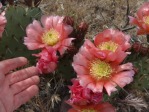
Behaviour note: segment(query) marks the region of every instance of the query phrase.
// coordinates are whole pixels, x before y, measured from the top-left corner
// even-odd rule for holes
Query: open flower
[[[24,43],[28,48],[29,50],[33,50],[46,47],[53,47],[54,49],[59,51],[61,55],[65,52],[70,45],[72,41],[75,38],[69,38],[69,34],[72,32],[73,28],[69,25],[65,24],[63,21],[64,17],[56,16],[42,16],[41,19],[42,27],[39,21],[34,20],[33,23],[28,25],[26,29],[27,37],[24,38]]]
[[[68,110],[68,112],[116,112],[115,108],[110,104],[106,102],[107,103],[100,103],[96,105],[85,105],[81,106],[83,105],[80,106],[76,105],[78,106],[74,105],[70,105],[74,108]]]
[[[89,40],[86,40],[84,44],[80,49],[78,53],[74,56],[72,65],[77,74],[77,76],[79,80],[81,86],[91,89],[94,92],[101,92],[103,91],[103,87],[105,88],[109,96],[110,94],[111,96],[111,92],[118,90],[115,88],[117,85],[123,88],[126,84],[128,84],[133,81],[134,72],[133,69],[132,63],[128,63],[120,65],[114,62],[110,62],[106,60],[106,54],[103,52],[94,53],[88,46],[87,46],[89,42],[90,44]],[[119,55],[121,55],[120,53]]]
[[[129,35],[125,35],[123,32],[116,30],[110,29],[106,29],[108,30],[105,30],[97,35],[94,39],[94,44],[97,49],[96,48],[96,52],[95,49],[92,44],[88,42],[88,47],[92,48],[94,53],[97,53],[101,51],[105,54],[106,54],[106,57],[105,58],[110,61],[114,61],[118,63],[120,63],[124,60],[128,53],[124,51],[128,50],[129,47],[130,49],[130,42],[129,44],[130,37]]]
[[[53,48],[49,47],[50,48],[46,48],[42,50],[43,51],[38,54],[35,54],[33,55],[39,58],[36,66],[37,66],[38,69],[41,74],[45,74],[49,73],[54,72],[57,66],[58,59],[58,55],[57,57],[56,52]]]
[[[136,14],[136,18],[129,16],[130,22],[130,24],[135,25],[139,26],[138,27],[138,29],[137,34],[140,35],[145,34],[149,34],[149,2],[147,2],[143,4],[138,10]]]
[[[70,86],[69,87],[71,94],[70,99],[68,101],[70,104],[79,105],[95,104],[99,104],[97,103],[101,102],[103,93],[102,95],[102,93],[95,93],[89,89],[87,88],[82,87],[79,83],[78,79],[74,79],[72,80],[73,84],[74,85]]]
[[[0,15],[0,38],[1,38],[4,31],[5,26],[7,22],[5,15],[5,14],[4,10]],[[2,4],[0,2],[0,8],[2,8]]]

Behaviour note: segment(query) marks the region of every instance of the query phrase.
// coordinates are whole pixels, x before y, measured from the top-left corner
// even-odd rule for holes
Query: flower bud
[[[146,56],[148,52],[148,48],[146,47],[144,47],[142,46],[140,50],[140,53],[145,56],[145,54]]]
[[[64,23],[69,25],[72,26],[74,25],[74,21],[73,18],[69,17],[70,16],[65,16],[63,21]]]
[[[136,42],[132,45],[132,47],[135,52],[139,52],[142,45],[140,44],[142,43]]]
[[[81,22],[79,25],[78,30],[84,32],[86,32],[88,29],[88,24],[85,22]]]

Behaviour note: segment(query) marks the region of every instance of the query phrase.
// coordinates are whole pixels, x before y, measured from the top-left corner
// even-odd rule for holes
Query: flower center
[[[84,110],[80,111],[82,112],[96,112],[96,110],[90,109],[86,109]]]
[[[49,31],[43,34],[43,36],[42,41],[46,44],[50,46],[52,46],[56,44],[59,40],[59,34],[56,30],[52,29],[49,30]]]
[[[97,59],[93,61],[92,61],[90,65],[90,73],[93,78],[98,79],[98,80],[102,78],[106,78],[110,77],[110,75],[113,71],[113,70],[109,63],[107,63],[98,59]]]
[[[118,44],[113,42],[114,41],[107,41],[109,42],[104,42],[100,45],[97,47],[101,50],[108,50],[114,52],[115,52],[118,47]]]
[[[145,24],[149,24],[149,16],[147,16],[144,18],[144,22]]]

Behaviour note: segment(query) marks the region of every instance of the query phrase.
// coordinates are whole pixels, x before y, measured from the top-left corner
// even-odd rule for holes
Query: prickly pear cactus
[[[2,40],[0,40],[0,60],[16,57],[21,56],[23,56],[29,59],[31,63],[35,62],[34,60],[33,62],[33,57],[30,55],[33,54],[33,51],[29,51],[23,43],[24,37],[26,34],[26,26],[30,23],[35,19],[39,19],[41,15],[41,10],[38,8],[30,8],[26,9],[22,7],[16,6],[11,6],[7,8],[6,11],[7,24],[5,30],[3,34]]]
[[[66,56],[60,59],[59,58],[59,62],[57,70],[57,74],[61,75],[62,77],[66,79],[70,79],[74,77],[75,77],[75,73],[71,65],[73,60],[72,58],[67,55],[64,55]]]
[[[134,62],[134,66],[138,68],[138,71],[136,75],[133,83],[132,86],[134,88],[143,90],[144,89],[149,89],[149,69],[148,71],[149,67],[149,58],[147,57],[139,57],[141,56],[137,57],[135,61]]]
[[[148,71],[149,67],[149,48],[148,44],[146,43],[145,43],[147,46],[146,47],[142,46],[143,45],[139,42],[133,44],[136,46],[134,47],[131,55],[130,55],[128,60],[129,60],[133,63],[135,68],[136,68],[136,74],[134,78],[135,78],[132,84],[131,85],[132,88],[135,89],[143,90],[145,89],[149,89],[149,69]]]

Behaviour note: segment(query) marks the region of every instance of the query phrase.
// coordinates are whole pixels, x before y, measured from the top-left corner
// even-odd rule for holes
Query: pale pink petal
[[[72,65],[75,71],[78,75],[84,75],[88,74],[86,68],[80,65],[79,65],[72,63]]]
[[[126,77],[133,77],[135,73],[134,70],[130,70],[128,71],[124,71],[119,73],[118,72],[116,76],[119,75]]]
[[[31,24],[27,26],[26,31],[27,37],[32,40],[36,40],[37,42],[40,41],[41,41],[41,37],[42,33],[41,35],[37,30],[36,32],[36,28],[35,30],[33,24]]]
[[[94,39],[94,42],[96,46],[97,46],[103,42],[103,33],[99,33]]]
[[[68,39],[64,39],[61,44],[64,46],[68,47],[69,46],[72,44],[72,40],[74,40],[74,38],[66,38]]]
[[[104,83],[103,81],[100,81],[96,82],[96,88],[97,90],[95,91],[102,92],[103,91],[103,87]]]
[[[33,24],[28,25],[26,31],[27,35],[28,36],[24,38],[24,44],[27,45],[27,46],[29,50],[33,50],[44,47],[44,45],[42,43],[41,39],[42,33],[42,29],[40,23],[38,21],[34,20],[33,23]]]
[[[117,91],[117,89],[115,87],[117,86],[116,83],[112,82],[113,81],[109,81],[105,83],[104,86],[109,96],[110,96],[112,92]]]
[[[116,62],[119,63],[120,63],[126,58],[127,54],[127,53],[123,51],[119,51],[117,52],[116,53],[116,57],[117,55]]]
[[[104,41],[108,41],[114,38],[114,34],[118,31],[116,30],[111,29],[107,29],[103,31],[103,33]]]
[[[7,22],[6,17],[1,15],[0,16],[0,26],[3,25],[5,25]]]
[[[68,48],[69,47],[61,46],[58,50],[61,56],[62,55],[63,55]]]
[[[57,49],[61,49],[59,48],[63,45],[61,45],[61,41],[59,41],[56,45],[52,46],[53,48],[59,50]],[[65,45],[64,47],[66,47]]]
[[[131,38],[130,35],[125,35],[125,38],[126,42],[129,42]]]
[[[33,24],[34,28],[37,32],[41,34],[43,32],[43,28],[42,28],[40,23],[36,20],[34,20],[32,24]]]
[[[80,53],[81,54],[85,56],[87,56],[85,57],[89,60],[92,60],[94,57],[89,51],[86,47],[82,46],[79,51]]]
[[[58,24],[60,25],[56,27],[58,28],[56,28],[58,32],[60,32],[61,38],[60,36],[60,40],[62,40],[68,38],[69,34],[72,32],[73,28],[71,26],[63,24]],[[61,31],[59,31],[59,30],[60,30]]]
[[[87,86],[87,88],[91,89],[93,92],[98,92],[100,91],[97,91],[96,86],[96,84],[94,83],[89,83]]]
[[[43,48],[45,46],[43,44],[35,43],[29,43],[29,42],[25,40],[24,42],[24,46],[25,44],[29,50],[34,50],[39,48]]]
[[[106,59],[110,61],[115,61],[117,58],[117,56],[115,52],[110,52],[107,56],[107,58]]]
[[[79,80],[81,86],[88,88],[88,84],[93,83],[93,82],[92,78],[88,75],[81,75],[77,76]]]
[[[79,54],[76,54],[73,58],[75,64],[83,66],[87,68],[89,63],[89,62],[82,54],[78,53]]]
[[[70,35],[73,30],[73,29],[70,25],[66,25],[64,28],[65,32],[67,32],[66,36],[67,35]]]
[[[53,16],[53,21],[52,24],[53,22],[52,26],[54,27],[57,27],[58,24],[62,24],[62,22],[64,18],[65,17],[56,16],[54,18]]]
[[[83,47],[84,45],[87,49],[96,48],[94,44],[88,39],[85,39],[85,41]]]
[[[90,54],[91,52],[94,56],[95,54],[95,58],[96,57],[99,59],[105,59],[106,58],[106,54],[103,52],[99,50],[95,49],[90,49]]]
[[[132,69],[131,71],[121,72],[116,75],[112,78],[113,81],[121,87],[123,88],[125,85],[131,83],[133,80],[132,76],[134,76],[134,72]]]
[[[1,38],[4,31],[5,26],[7,22],[5,15],[2,13],[0,15],[0,38]]]
[[[132,70],[133,68],[133,64],[131,63],[125,63],[127,64],[123,64],[119,66],[117,72],[120,72],[126,70]]]
[[[113,35],[112,34],[113,38],[111,40],[116,43],[120,45],[124,43],[126,41],[125,38],[125,34],[123,32],[116,30],[115,31]]]
[[[53,16],[51,16],[43,15],[41,18],[41,22],[44,27],[44,28],[49,29],[53,26],[52,25]]]
[[[1,9],[3,5],[2,4],[1,2],[0,4],[0,9]]]
[[[138,23],[137,19],[131,16],[127,16],[129,17],[129,23],[133,25],[137,25]]]

